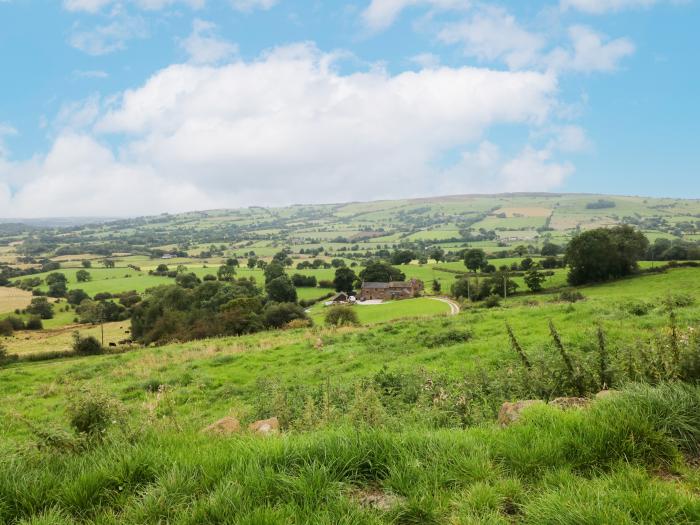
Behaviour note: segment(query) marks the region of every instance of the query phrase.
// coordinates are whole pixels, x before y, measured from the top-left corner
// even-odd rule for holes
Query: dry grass
[[[72,324],[58,328],[39,331],[24,331],[16,332],[13,337],[5,339],[4,343],[9,353],[21,355],[25,354],[67,350],[71,349],[72,335],[77,329],[83,336],[92,335],[101,339],[101,330],[99,326]],[[104,328],[104,343],[108,346],[110,342],[117,343],[121,340],[127,339],[131,336],[126,332],[130,327],[129,321],[105,323]]]
[[[0,287],[0,314],[12,312],[16,309],[23,309],[27,307],[31,300],[32,296],[31,292],[24,291],[17,288],[5,287]]]
[[[505,207],[500,209],[493,213],[505,213],[508,218],[517,217],[547,217],[551,214],[552,210],[548,208],[538,207]]]

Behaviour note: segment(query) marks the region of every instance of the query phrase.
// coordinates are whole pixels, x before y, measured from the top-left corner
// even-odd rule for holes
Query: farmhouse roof
[[[399,282],[364,282],[361,286],[365,289],[379,289],[400,288],[398,289],[411,288],[413,283],[409,281],[408,282],[397,281]]]

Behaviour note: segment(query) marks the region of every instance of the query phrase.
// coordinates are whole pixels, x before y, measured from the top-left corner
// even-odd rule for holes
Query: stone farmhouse
[[[363,282],[359,296],[359,300],[394,300],[412,298],[417,296],[423,291],[424,287],[422,280],[412,279],[409,281],[387,282]]]

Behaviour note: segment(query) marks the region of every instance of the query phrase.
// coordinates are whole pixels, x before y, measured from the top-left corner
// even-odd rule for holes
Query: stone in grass
[[[578,408],[582,408],[586,407],[590,404],[590,400],[586,398],[576,397],[561,397],[553,399],[549,403],[549,405],[554,406],[561,409]]]
[[[522,400],[515,402],[504,402],[499,412],[498,417],[498,421],[501,426],[507,426],[519,420],[523,410],[534,405],[543,404],[544,402],[540,400]]]
[[[241,428],[239,420],[234,417],[226,417],[219,420],[203,429],[203,433],[225,436],[231,435],[239,432]]]
[[[260,420],[250,424],[248,428],[253,433],[261,435],[269,435],[278,434],[280,430],[279,422],[277,417],[273,417],[265,420]]]
[[[387,493],[377,489],[362,489],[354,492],[352,496],[357,501],[360,506],[384,512],[388,511],[404,502],[405,498],[395,495]]]

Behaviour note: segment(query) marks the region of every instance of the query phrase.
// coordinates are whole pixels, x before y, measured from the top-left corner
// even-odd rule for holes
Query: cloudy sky
[[[0,217],[119,216],[213,208],[509,191],[574,191],[700,198],[700,11],[697,0],[570,0],[486,2],[463,0],[0,0]]]

